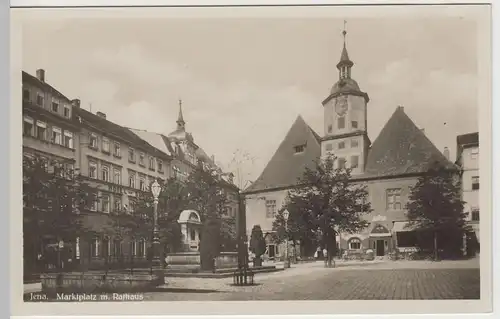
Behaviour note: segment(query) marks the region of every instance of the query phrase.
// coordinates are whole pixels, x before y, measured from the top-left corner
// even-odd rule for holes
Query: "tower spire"
[[[339,77],[339,79],[345,79],[350,78],[351,74],[351,68],[354,64],[349,58],[346,46],[346,37],[347,33],[346,28],[347,21],[345,19],[344,21],[344,27],[342,32],[343,38],[343,47],[340,60],[336,67],[340,70]]]
[[[177,125],[177,129],[184,129],[185,127],[185,122],[183,118],[182,109],[182,99],[179,99],[179,112],[177,122],[176,120]]]

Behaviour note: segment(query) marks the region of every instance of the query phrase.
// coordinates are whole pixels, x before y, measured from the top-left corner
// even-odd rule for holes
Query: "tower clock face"
[[[336,99],[335,106],[335,110],[338,115],[341,116],[345,115],[346,112],[348,108],[347,96],[340,96]]]

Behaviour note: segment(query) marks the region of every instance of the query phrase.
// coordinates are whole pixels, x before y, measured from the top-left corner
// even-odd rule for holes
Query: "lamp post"
[[[151,186],[151,190],[153,197],[153,234],[152,247],[153,251],[152,260],[152,269],[161,269],[160,253],[159,249],[160,243],[159,237],[158,218],[158,198],[161,190],[161,186],[156,179]]]
[[[289,214],[288,210],[285,209],[284,213],[283,211],[283,215],[285,220],[285,253],[284,268],[290,268],[290,262],[288,254],[288,222]]]

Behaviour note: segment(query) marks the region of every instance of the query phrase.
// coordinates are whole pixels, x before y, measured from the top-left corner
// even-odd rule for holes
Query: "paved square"
[[[256,275],[257,286],[247,287],[237,287],[231,286],[232,279],[214,279],[210,280],[184,279],[176,282],[176,278],[167,278],[169,282],[164,291],[147,293],[146,300],[278,300],[374,300],[423,299],[480,299],[480,268],[455,266],[451,264],[408,264],[404,267],[398,264],[384,263],[379,265],[342,267],[331,269],[323,268],[319,262],[314,265],[302,268],[289,269],[278,273]],[[185,289],[192,289],[187,293]]]

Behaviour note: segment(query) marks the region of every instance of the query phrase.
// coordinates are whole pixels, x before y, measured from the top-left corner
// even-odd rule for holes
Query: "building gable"
[[[283,140],[275,153],[257,180],[245,190],[246,193],[259,192],[278,188],[289,187],[296,185],[306,168],[314,168],[316,159],[317,161],[321,154],[320,139],[318,135],[309,127],[301,116],[299,115]]]
[[[454,166],[435,146],[405,113],[403,107],[398,107],[384,127],[370,149],[368,154],[364,177],[386,177],[410,174],[416,174],[425,172],[433,165],[438,164],[448,168],[454,168]]]

